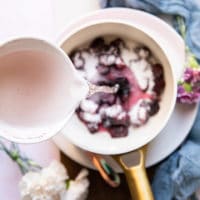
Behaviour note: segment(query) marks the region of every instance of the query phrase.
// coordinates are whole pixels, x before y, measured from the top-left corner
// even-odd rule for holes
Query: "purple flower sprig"
[[[195,69],[188,67],[184,70],[183,78],[178,84],[177,101],[181,103],[185,103],[189,104],[198,103],[200,100],[200,71],[199,69]]]
[[[190,50],[187,46],[186,48],[186,55],[185,68],[182,76],[178,83],[177,100],[177,101],[181,103],[192,104],[200,102],[200,67],[195,56]],[[184,21],[180,16],[177,17],[177,21],[179,28],[180,32],[183,38],[185,39],[185,31],[186,29]]]

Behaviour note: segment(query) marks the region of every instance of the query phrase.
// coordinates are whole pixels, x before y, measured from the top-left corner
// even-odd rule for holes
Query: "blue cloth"
[[[104,7],[131,7],[136,9],[140,9],[151,13],[154,14],[168,14],[173,16],[178,15],[182,16],[185,20],[187,29],[186,34],[186,42],[189,47],[200,61],[200,33],[199,35],[200,29],[200,0],[100,0],[101,6]],[[176,23],[174,23],[175,29],[176,27]]]
[[[193,127],[190,133],[187,141],[183,144],[179,150],[174,153],[165,161],[159,166],[156,172],[153,182],[152,186],[156,200],[170,200],[174,199],[179,200],[184,200],[188,197],[192,195],[200,186],[200,109],[199,111]]]
[[[154,191],[155,200],[185,200],[193,194],[200,186],[200,111],[199,109],[197,118],[186,142],[174,153],[170,157],[160,164],[160,165],[156,171],[154,179],[152,185],[153,193]],[[155,14],[168,14],[173,16],[178,15],[184,17],[186,24],[187,31],[186,32],[186,42],[189,47],[200,61],[200,0],[100,0],[102,7],[129,7],[139,9]],[[176,23],[174,23],[175,27],[176,29]]]

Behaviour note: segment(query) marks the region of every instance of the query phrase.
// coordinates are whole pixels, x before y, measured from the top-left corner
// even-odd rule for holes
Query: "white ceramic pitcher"
[[[64,51],[46,41],[34,38],[21,38],[19,39],[15,39],[0,46],[0,78],[1,76],[0,85],[0,93],[1,97],[0,104],[0,136],[15,142],[26,143],[30,143],[42,141],[49,138],[57,133],[63,127],[74,111],[82,99],[86,97],[89,91],[89,86],[85,80],[76,73],[76,71],[72,63]],[[47,53],[58,60],[56,66],[52,67],[50,62],[48,69],[41,65],[37,72],[33,73],[39,73],[36,77],[37,86],[32,87],[30,79],[34,76],[26,66],[22,69],[18,66],[19,70],[13,70],[1,69],[1,68],[5,68],[1,62],[3,58],[5,63],[12,61],[12,53],[20,52],[22,51],[32,51],[40,53]],[[31,65],[33,66],[35,72],[38,66]],[[26,77],[27,81],[24,81],[26,75],[31,77],[29,78]],[[25,55],[23,59],[29,59]]]

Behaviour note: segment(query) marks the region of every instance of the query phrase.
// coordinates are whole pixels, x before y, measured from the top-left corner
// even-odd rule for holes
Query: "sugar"
[[[86,99],[82,101],[80,105],[81,109],[86,112],[92,113],[96,112],[97,108],[98,108],[98,104],[97,104],[91,100],[88,100]]]
[[[82,117],[83,117],[84,120],[88,122],[95,123],[100,123],[101,122],[101,118],[100,114],[93,114],[86,112],[84,112]]]
[[[115,104],[109,107],[105,108],[104,109],[104,114],[109,117],[117,117],[123,110],[122,111],[122,106],[118,104]]]

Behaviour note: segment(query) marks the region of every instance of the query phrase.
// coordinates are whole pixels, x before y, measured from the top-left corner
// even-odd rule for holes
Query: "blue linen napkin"
[[[186,142],[174,153],[165,161],[159,166],[155,174],[152,185],[153,193],[154,191],[155,200],[185,200],[189,197],[192,196],[195,191],[200,188],[200,122],[200,110],[199,112],[194,125]]]
[[[186,24],[187,29],[186,34],[186,42],[189,47],[199,60],[200,60],[200,33],[199,35],[200,29],[200,0],[100,0],[100,3],[102,7],[126,7],[138,9],[146,11],[156,15],[161,14],[168,14],[172,16],[179,15],[183,17],[184,17]],[[174,25],[176,29],[177,25],[176,27],[176,22],[174,19]]]
[[[193,194],[200,186],[200,109],[199,109],[197,118],[186,142],[174,153],[170,156],[163,162],[161,164],[156,171],[153,181],[152,185],[153,193],[154,191],[155,200],[185,200],[189,197],[195,198]],[[131,8],[140,9],[151,13],[156,15],[163,14],[167,14],[173,16],[179,15],[184,17],[186,25],[186,42],[189,47],[195,55],[200,62],[200,0],[100,0],[101,6],[104,7],[127,7]],[[174,19],[174,26],[178,31],[175,17]]]

